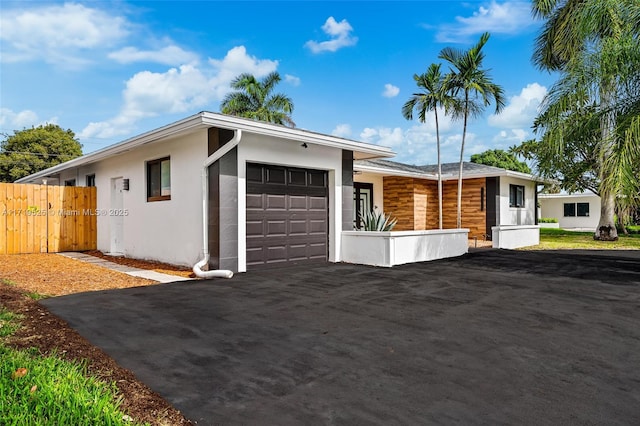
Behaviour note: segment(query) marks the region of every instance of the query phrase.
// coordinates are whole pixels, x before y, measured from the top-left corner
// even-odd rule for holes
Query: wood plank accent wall
[[[97,210],[97,193],[95,187],[72,187],[0,183],[0,254],[13,254],[92,250],[97,247],[97,215],[102,213]]]
[[[384,208],[386,212],[399,218],[394,230],[422,230],[438,228],[438,206],[437,185],[436,181],[404,177],[387,176],[383,180]],[[462,227],[470,229],[469,238],[477,237],[483,238],[486,228],[486,211],[481,210],[481,187],[486,189],[485,178],[467,179],[463,181],[462,207]],[[457,181],[444,181],[443,186],[443,229],[456,229],[457,203]]]

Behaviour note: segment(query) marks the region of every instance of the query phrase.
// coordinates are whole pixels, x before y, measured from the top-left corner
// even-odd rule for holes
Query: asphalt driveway
[[[50,298],[41,302],[156,391],[198,424],[259,425],[522,424],[628,425],[640,423],[640,252],[530,252],[490,250],[475,252],[459,258],[385,269],[341,264],[241,274],[230,280],[184,282]]]

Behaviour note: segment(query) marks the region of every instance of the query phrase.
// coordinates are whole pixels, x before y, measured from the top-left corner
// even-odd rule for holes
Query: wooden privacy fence
[[[21,184],[0,183],[0,254],[38,253],[71,251],[96,249],[97,241],[97,214],[96,187],[73,187]]]

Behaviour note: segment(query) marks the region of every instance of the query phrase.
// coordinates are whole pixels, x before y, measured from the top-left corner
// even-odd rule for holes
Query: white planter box
[[[560,228],[560,224],[558,223],[539,223],[539,227],[542,228],[551,228],[558,229]]]
[[[361,231],[342,231],[342,262],[388,267],[396,265],[460,256],[468,252],[468,229],[449,229],[443,230],[381,232]]]
[[[492,236],[493,248],[513,249],[523,247],[537,245],[540,243],[540,225],[504,225],[502,226],[496,226],[492,227]]]

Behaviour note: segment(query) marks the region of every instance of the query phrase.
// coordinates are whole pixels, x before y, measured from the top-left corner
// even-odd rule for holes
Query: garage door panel
[[[268,236],[286,236],[287,230],[287,224],[285,220],[280,220],[278,221],[272,220],[267,221],[267,230],[266,232]]]
[[[310,210],[314,210],[327,211],[328,209],[328,201],[327,197],[309,197],[309,208]]]
[[[320,243],[316,243],[318,244],[309,244],[308,247],[308,256],[311,257],[315,258],[322,257],[326,256],[326,248],[327,250],[326,244]]]
[[[263,267],[311,263],[326,262],[328,258],[328,193],[326,172],[311,170],[252,164],[247,166],[247,170],[251,169],[255,179],[247,182],[247,269],[257,269]],[[259,181],[263,176],[265,180]]]
[[[276,262],[283,262],[287,260],[287,248],[284,244],[279,246],[273,246],[267,247],[267,256],[266,261],[271,263]]]
[[[307,220],[293,220],[289,221],[289,235],[291,236],[304,235],[308,234],[308,231]]]
[[[264,234],[265,233],[264,228],[264,222],[260,220],[260,221],[247,221],[246,234],[248,238],[253,237],[259,237],[261,238]]]
[[[299,195],[290,195],[288,198],[288,206],[289,210],[299,210],[304,211],[308,210],[308,198],[310,197]]]
[[[247,199],[246,203],[247,209],[256,209],[263,210],[264,208],[263,194],[247,194]]]
[[[321,234],[326,234],[328,231],[328,225],[326,220],[310,220],[309,223],[309,233],[316,234],[320,233]]]
[[[286,210],[287,206],[287,199],[286,201],[287,195],[277,195],[267,194],[266,197],[267,200],[266,205],[266,209],[273,210]]]

